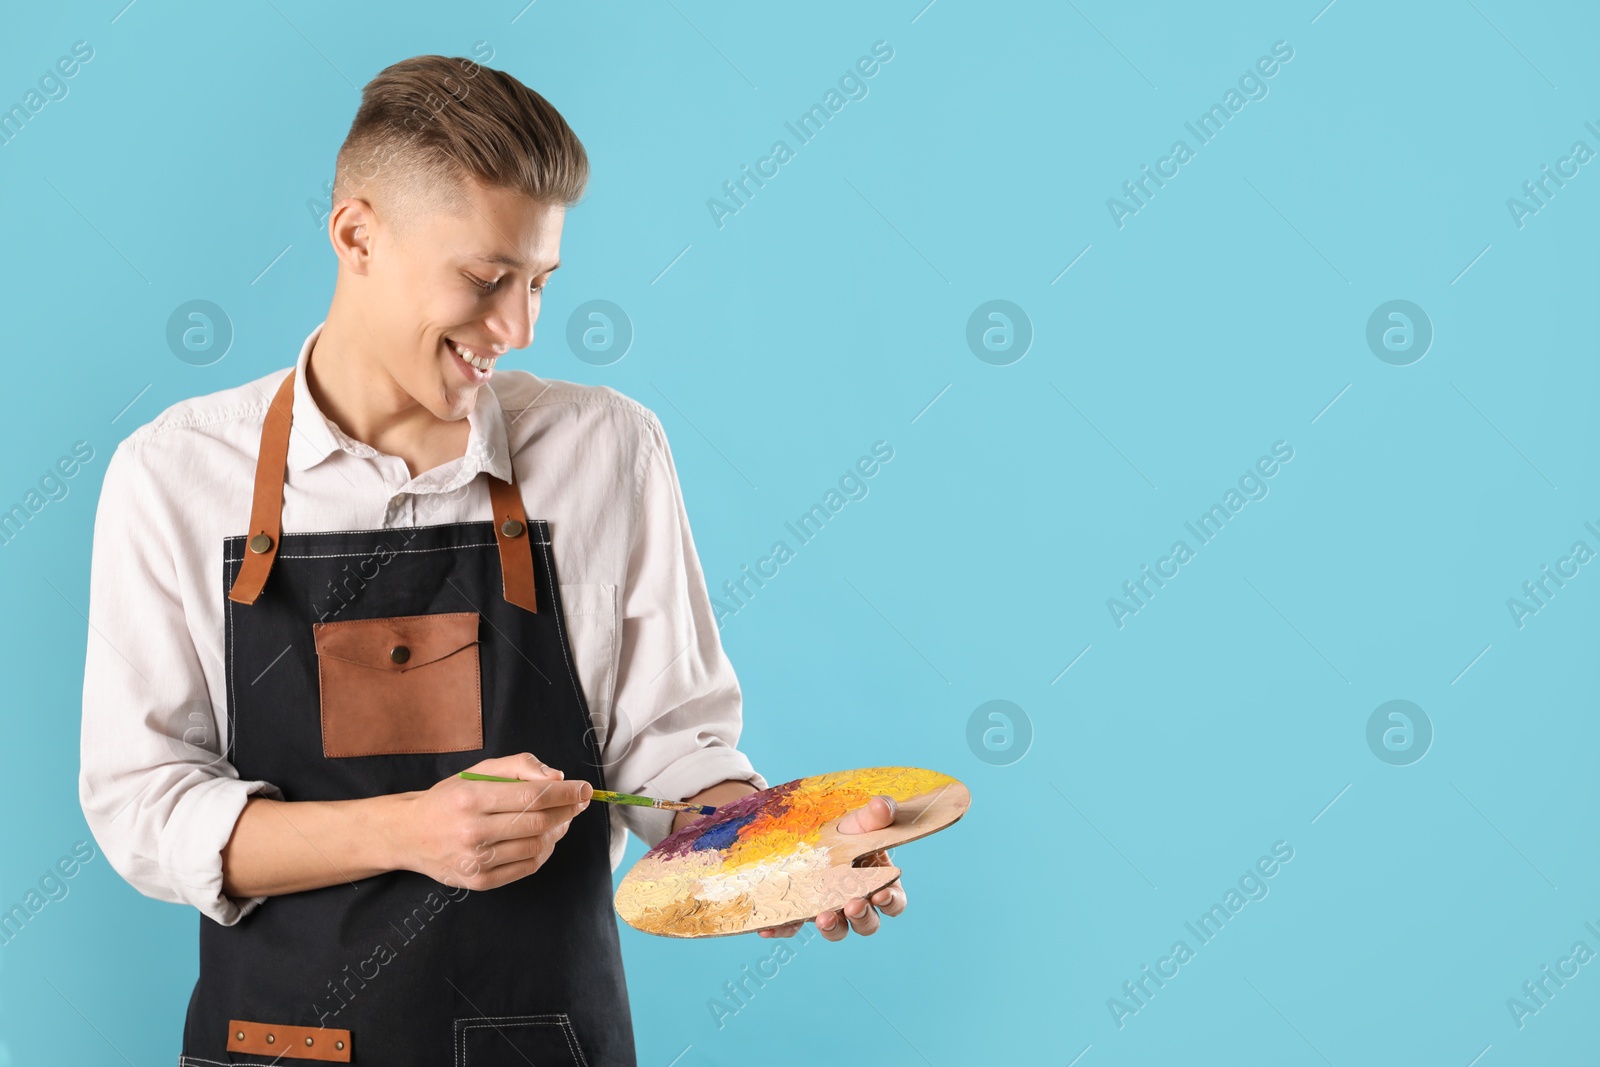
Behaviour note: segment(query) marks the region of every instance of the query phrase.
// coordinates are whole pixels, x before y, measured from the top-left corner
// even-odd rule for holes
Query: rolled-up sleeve
[[[761,790],[769,785],[737,747],[742,725],[742,694],[733,668],[725,653],[693,540],[673,457],[658,418],[649,416],[640,479],[640,497],[622,598],[619,664],[611,727],[604,751],[609,780],[617,790],[665,799],[682,800],[725,780],[744,780]],[[652,847],[670,832],[673,815],[667,811],[618,805],[614,807],[624,826]]]
[[[81,742],[80,802],[91,831],[113,868],[139,892],[160,900],[191,905],[222,925],[232,925],[267,898],[232,898],[223,894],[221,853],[249,796],[257,794],[284,799],[279,788],[265,781],[243,781],[222,755],[217,716],[187,623],[170,542],[173,520],[172,501],[181,497],[182,470],[152,471],[137,437],[120,442],[107,466],[93,534]]]

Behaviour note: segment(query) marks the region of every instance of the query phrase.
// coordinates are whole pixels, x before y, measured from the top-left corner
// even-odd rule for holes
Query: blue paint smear
[[[710,827],[690,846],[696,851],[712,849],[722,850],[732,845],[737,839],[739,829],[753,820],[759,812],[753,812]]]

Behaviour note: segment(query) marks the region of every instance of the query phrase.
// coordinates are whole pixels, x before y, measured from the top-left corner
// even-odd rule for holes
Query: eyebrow
[[[485,254],[481,253],[469,253],[468,258],[478,261],[498,264],[516,269],[525,269],[526,265],[524,261],[517,257],[504,253]],[[546,273],[558,269],[561,265],[559,260],[554,264],[540,273]]]

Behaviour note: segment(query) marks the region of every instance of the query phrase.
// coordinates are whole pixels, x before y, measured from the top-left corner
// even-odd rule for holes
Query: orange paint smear
[[[919,768],[878,768],[866,772],[846,771],[809,778],[786,796],[782,808],[765,810],[740,829],[736,840],[724,850],[722,869],[728,870],[790,852],[800,843],[814,845],[821,840],[820,827],[867,803],[874,795],[889,795],[899,802],[937,790],[954,781],[950,776]]]

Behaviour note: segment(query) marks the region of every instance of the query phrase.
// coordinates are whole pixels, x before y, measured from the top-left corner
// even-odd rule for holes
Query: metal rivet
[[[501,531],[506,537],[516,537],[521,535],[524,529],[524,525],[520,521],[513,519],[508,519],[502,524]]]
[[[392,661],[398,664],[407,662],[410,655],[409,649],[403,645],[393,647],[390,652],[390,657]]]
[[[245,1038],[245,1034],[242,1030],[236,1033],[236,1039],[242,1042]]]
[[[335,1044],[336,1049],[343,1050],[346,1044],[341,1040],[337,1040]]]
[[[265,1037],[265,1041],[270,1044],[275,1042],[275,1035],[268,1033]]]
[[[271,537],[263,533],[252,536],[247,543],[249,548],[253,553],[261,554],[265,553],[271,549],[273,542]]]
[[[305,1038],[305,1043],[308,1047],[313,1045],[314,1041],[312,1037],[309,1036]]]

